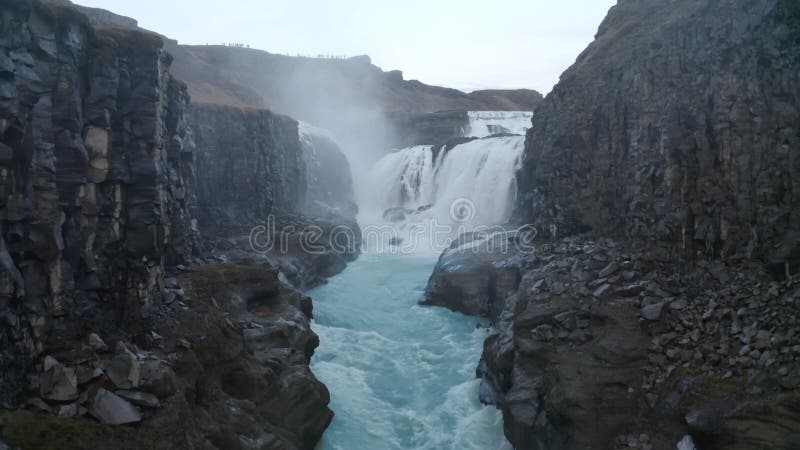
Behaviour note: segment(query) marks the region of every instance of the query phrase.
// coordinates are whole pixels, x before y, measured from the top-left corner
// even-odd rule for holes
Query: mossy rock
[[[214,264],[197,266],[179,276],[181,283],[185,287],[188,297],[194,300],[209,301],[212,297],[221,303],[228,303],[233,295],[237,295],[247,300],[257,297],[274,297],[278,291],[278,269],[262,264],[254,263],[240,263],[238,264]]]
[[[21,411],[6,414],[3,418],[2,440],[13,448],[28,449],[62,449],[113,448],[118,450],[137,449],[149,449],[156,448],[151,443],[141,442],[135,429],[130,427],[105,425],[86,419],[70,419]]]

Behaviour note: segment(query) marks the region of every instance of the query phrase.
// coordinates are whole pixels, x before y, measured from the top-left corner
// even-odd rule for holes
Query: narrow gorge
[[[383,71],[369,56],[289,56],[240,45],[188,45],[171,38],[172,29],[148,31],[134,18],[64,0],[0,0],[0,450],[32,449],[587,450],[797,450],[800,446],[800,8],[794,0],[614,0],[590,43],[545,96],[532,89],[464,91],[407,80],[400,70]],[[473,43],[470,60],[491,74],[508,69],[486,32],[487,45]],[[540,8],[546,22],[555,8],[518,4],[519,16]],[[552,50],[530,42],[543,68]],[[358,28],[366,8],[353,10],[353,27]],[[443,68],[463,52],[437,58]],[[241,12],[233,3],[217,20]],[[349,32],[340,24],[332,42]]]

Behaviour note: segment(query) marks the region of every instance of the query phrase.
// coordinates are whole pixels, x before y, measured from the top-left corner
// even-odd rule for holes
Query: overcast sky
[[[406,79],[417,79],[429,84],[453,87],[467,91],[485,88],[533,88],[547,94],[559,77],[591,40],[608,9],[617,0],[390,0],[230,0],[73,0],[84,5],[104,8],[137,19],[140,25],[188,44],[239,42],[271,52],[308,55],[331,54],[351,56],[368,53],[375,64],[386,70],[402,69]]]

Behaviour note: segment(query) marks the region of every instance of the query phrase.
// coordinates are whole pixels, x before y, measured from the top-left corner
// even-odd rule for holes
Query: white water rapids
[[[474,327],[479,320],[440,308],[418,306],[441,249],[421,246],[408,253],[399,253],[365,243],[364,254],[328,283],[309,292],[314,301],[314,330],[320,335],[320,345],[312,361],[312,371],[329,387],[334,418],[317,450],[430,449],[510,450],[503,433],[502,415],[495,407],[483,405],[478,401],[479,380],[474,377],[487,329]],[[501,136],[474,140],[447,150],[425,146],[409,147],[387,154],[365,174],[360,190],[360,224],[364,230],[375,224],[392,226],[401,236],[411,225],[456,224],[466,228],[504,223],[511,215],[516,193],[515,173],[519,168],[524,136]],[[486,135],[496,132],[495,125],[523,133],[520,122],[530,123],[530,118],[516,113],[470,114],[470,132]]]

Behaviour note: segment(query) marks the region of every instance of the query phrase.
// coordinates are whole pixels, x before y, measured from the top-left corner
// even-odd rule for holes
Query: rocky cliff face
[[[296,231],[286,232],[295,244],[310,219],[298,215],[305,201],[307,178],[295,120],[263,111],[197,106],[190,110],[186,86],[169,75],[171,59],[159,36],[140,30],[92,27],[88,19],[71,7],[35,0],[2,0],[0,7],[0,323],[0,412],[23,408],[77,420],[69,421],[13,413],[0,420],[0,440],[21,448],[151,447],[312,448],[331,418],[326,390],[307,368],[318,339],[310,329],[311,303],[296,288],[320,282],[355,256],[357,248],[344,253],[330,251],[330,242],[321,243],[326,252],[307,260],[299,246],[288,246],[293,253],[283,258],[253,251],[246,237],[250,227],[279,212],[283,223],[293,222]],[[121,430],[108,425],[140,422],[141,428]],[[215,261],[235,264],[207,265]]]
[[[800,11],[794,2],[771,0],[757,2],[622,0],[610,11],[596,38],[536,110],[536,120],[527,136],[516,214],[518,221],[536,224],[541,241],[536,247],[499,255],[483,248],[477,255],[452,249],[443,255],[426,289],[428,302],[493,318],[498,332],[487,340],[477,374],[482,378],[481,400],[502,407],[507,438],[519,449],[621,448],[674,448],[679,439],[709,449],[793,448],[797,441],[800,334],[796,274],[798,258],[797,199],[800,176],[797,154],[800,74]]]
[[[203,253],[215,255],[215,260],[251,259],[254,248],[254,227],[262,227],[272,244],[269,250],[255,248],[259,255],[277,264],[297,288],[306,289],[318,284],[341,270],[358,255],[360,244],[360,230],[355,219],[357,209],[353,201],[352,183],[348,161],[331,139],[298,131],[298,122],[291,118],[268,111],[215,105],[193,105],[190,110],[196,150],[195,167],[197,207],[193,212],[203,233],[201,247]],[[341,224],[348,237],[340,236],[344,245],[334,246],[331,240]],[[319,233],[310,238],[309,232]]]
[[[197,178],[202,181],[198,187],[198,218],[207,225],[254,224],[264,220],[271,211],[297,212],[305,200],[306,190],[306,169],[298,134],[297,122],[289,117],[278,115],[266,110],[257,110],[209,105],[196,105],[191,108],[193,128],[198,150],[196,161]]]
[[[157,38],[135,31],[93,30],[85,19],[71,10],[36,2],[5,2],[2,12],[2,101],[0,113],[2,161],[2,278],[3,306],[9,326],[3,329],[7,346],[28,355],[38,355],[47,345],[82,334],[81,321],[118,322],[142,318],[160,298],[164,262],[184,263],[192,251],[191,226],[187,224],[191,199],[183,195],[190,176],[181,160],[193,151],[181,111],[187,100],[185,92],[166,72],[170,59]]]
[[[600,27],[595,41],[583,52],[539,108],[537,124],[529,132],[520,185],[524,193],[517,206],[519,215],[560,236],[585,229],[645,239],[669,249],[680,249],[687,257],[724,257],[739,254],[792,263],[791,271],[796,271],[799,253],[797,228],[800,161],[797,156],[799,87],[798,6],[790,1],[737,2],[725,1],[677,2],[649,1],[619,1]]]

